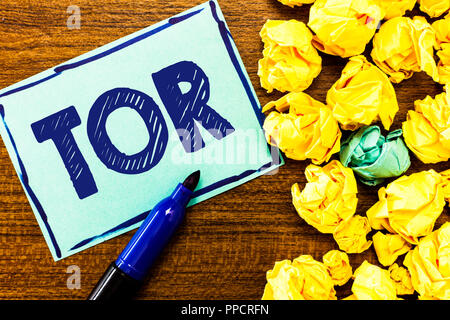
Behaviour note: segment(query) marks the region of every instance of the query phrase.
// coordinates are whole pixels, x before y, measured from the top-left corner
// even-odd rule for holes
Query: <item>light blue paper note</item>
[[[268,148],[262,131],[260,105],[216,1],[210,1],[186,12],[95,50],[0,91],[0,132],[52,254],[56,261],[137,227],[156,203],[171,192],[175,186],[194,170],[201,169],[201,180],[190,205],[200,202],[272,170],[283,163],[278,151]]]

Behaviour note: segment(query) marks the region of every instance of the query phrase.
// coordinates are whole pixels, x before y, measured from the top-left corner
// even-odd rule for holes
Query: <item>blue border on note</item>
[[[21,87],[15,88],[0,95],[0,98],[28,89],[56,77],[66,70],[73,69],[86,64],[100,59],[147,38],[174,25],[186,20],[201,12],[206,8],[204,8],[176,17],[170,18],[166,23],[136,37],[126,41],[112,48],[88,58],[72,63],[59,66],[54,69],[54,74]],[[217,5],[215,1],[211,0],[209,4],[213,18],[217,22],[219,30],[225,46],[232,62],[244,87],[261,127],[264,120],[259,104],[249,82],[245,72],[242,68],[233,46],[233,39],[224,21],[220,20],[217,11]],[[19,167],[21,171],[17,173],[23,185],[31,200],[35,206],[48,233],[57,258],[61,258],[61,251],[53,232],[48,222],[47,216],[37,197],[34,193],[28,182],[28,177],[23,163],[20,157],[14,140],[5,120],[5,111],[3,105],[0,104],[0,114],[18,161]],[[276,167],[283,163],[282,157],[279,152],[272,152],[269,146],[272,157],[272,161],[255,170],[248,170],[240,174],[221,180],[197,190],[193,194],[193,198],[197,197],[214,190],[245,178],[255,173],[270,169],[272,167]],[[147,211],[138,215],[99,235],[88,238],[73,246],[69,251],[79,249],[97,239],[131,226],[144,220],[150,211]]]

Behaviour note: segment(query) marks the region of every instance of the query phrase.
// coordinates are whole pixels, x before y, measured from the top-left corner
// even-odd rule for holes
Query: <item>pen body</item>
[[[152,210],[115,262],[118,268],[131,277],[137,280],[142,280],[146,275],[148,270],[167,243],[184,218],[185,212],[185,208],[190,199],[192,192],[179,184],[173,193],[168,197],[159,202]]]
[[[186,206],[191,198],[192,192],[181,184],[179,184],[172,194],[168,197],[160,201],[151,211],[115,262],[110,265],[88,298],[90,300],[104,300],[121,299],[130,296],[135,292],[146,275],[151,266],[171,237],[183,220]]]

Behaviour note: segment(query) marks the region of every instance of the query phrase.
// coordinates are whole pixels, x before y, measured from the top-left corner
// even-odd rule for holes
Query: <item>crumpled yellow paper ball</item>
[[[327,270],[326,266],[322,263],[313,259],[313,257],[309,255],[302,255],[292,261],[292,265],[301,271],[301,273],[305,274],[305,283],[303,291],[306,300],[336,300],[336,293],[333,282]]]
[[[411,245],[398,234],[384,234],[379,231],[372,237],[373,244],[379,261],[383,266],[389,266],[393,264],[399,256],[404,254],[408,252],[411,247]]]
[[[304,298],[302,294],[304,283],[304,277],[297,268],[293,267],[290,260],[276,261],[274,267],[272,270],[267,271],[266,276],[267,282],[262,299],[265,300],[303,300]]]
[[[371,246],[372,242],[367,240],[366,237],[371,230],[367,217],[363,217],[359,215],[355,215],[350,218],[340,223],[333,234],[333,236],[338,245],[340,249],[348,253],[360,253],[366,250]]]
[[[418,1],[420,5],[420,10],[426,13],[431,17],[439,17],[450,9],[450,0],[418,0]]]
[[[443,161],[448,161],[450,157],[450,88],[446,85],[446,92],[436,95],[434,99],[429,96],[422,100],[415,101],[415,111],[409,110],[407,116],[407,120],[402,124],[404,139],[407,146],[423,163],[435,163]]]
[[[390,266],[388,270],[390,274],[391,279],[394,281],[396,288],[397,295],[407,295],[414,294],[414,289],[412,285],[411,276],[409,272],[406,268],[400,266],[396,263],[395,263]]]
[[[395,284],[390,277],[389,271],[381,268],[366,261],[365,261],[354,271],[354,281],[351,289],[355,298],[358,300],[397,300],[396,288]]]
[[[439,79],[436,63],[434,59],[435,31],[424,17],[417,16],[412,19],[405,17],[396,17],[385,22],[374,37],[373,42],[373,49],[371,53],[372,58],[376,65],[389,76],[390,80],[395,83],[399,83],[405,79],[412,77],[413,73],[423,71],[430,75],[436,83]]]
[[[388,131],[399,108],[394,88],[386,75],[377,67],[369,62],[363,55],[351,57],[342,71],[341,77],[331,88],[327,94],[327,104],[332,108],[334,117],[338,120],[343,130],[355,130],[364,125],[369,125],[376,120],[381,119],[383,126]]]
[[[404,16],[405,12],[413,9],[416,3],[416,0],[378,0],[380,1],[380,5],[385,12],[385,16],[384,19],[388,20],[397,17]]]
[[[312,44],[312,33],[303,22],[292,20],[287,21],[281,20],[267,20],[260,33],[261,38],[264,43],[263,58],[259,60],[258,67],[258,75],[260,78],[261,86],[266,89],[269,93],[275,89],[282,92],[291,91],[302,91],[309,87],[314,79],[320,73],[322,65],[322,60],[317,51]]]
[[[443,180],[440,174],[431,169],[429,170],[402,176],[384,187],[380,188],[378,193],[379,201],[372,206],[367,212],[367,216],[373,229],[380,230],[384,228],[393,233],[397,233],[410,243],[415,244],[419,243],[419,238],[431,234],[436,220],[442,212],[445,205],[444,194],[441,184]]]
[[[266,118],[263,126],[266,138],[269,144],[276,146],[289,158],[296,160],[300,160],[311,159],[313,163],[318,164],[328,161],[333,154],[339,152],[340,148],[340,139],[342,134],[340,130],[337,122],[332,115],[331,109],[303,92],[290,93],[276,101],[270,103],[263,108],[263,112],[270,110],[273,106],[279,111],[284,111],[289,107],[289,113],[280,113],[273,110]]]
[[[266,275],[267,281],[262,300],[336,300],[336,292],[334,288],[332,279],[328,273],[326,266],[320,262],[315,260],[310,255],[303,255],[291,261],[285,260],[276,263],[273,269],[268,271]]]
[[[318,0],[310,7],[310,12],[308,26],[312,29],[315,34],[313,38],[313,45],[318,49],[328,54],[340,56],[344,58],[361,54],[365,49],[366,45],[372,38],[375,33],[380,20],[384,17],[384,12],[381,8],[376,0],[361,0],[357,1],[339,0]]]
[[[281,3],[285,5],[289,6],[293,8],[295,6],[302,6],[304,4],[310,4],[314,2],[316,0],[277,0]]]
[[[450,83],[450,15],[449,15],[443,19],[438,20],[433,23],[432,26],[435,31],[436,35],[436,42],[435,47],[438,51],[437,52],[437,56],[439,57],[439,61],[437,65],[439,77],[439,83],[446,84]]]
[[[352,276],[352,268],[349,262],[348,255],[344,252],[337,250],[330,250],[324,255],[322,259],[324,264],[327,268],[330,275],[333,281],[334,285],[341,286],[348,282],[348,281]]]
[[[323,167],[312,165],[306,167],[305,174],[307,182],[302,192],[297,182],[292,186],[291,191],[293,204],[299,216],[322,233],[333,233],[340,224],[354,215],[357,205],[357,184],[352,170],[343,166],[339,161],[334,160]]]
[[[405,256],[404,264],[408,269],[411,275],[411,278],[414,289],[419,293],[421,299],[435,299],[450,300],[450,223],[447,222],[431,234],[421,239],[418,245]]]
[[[450,14],[443,19],[436,20],[436,21],[432,23],[432,26],[435,31],[436,42],[435,47],[436,45],[436,49],[439,49],[443,43],[450,43]]]

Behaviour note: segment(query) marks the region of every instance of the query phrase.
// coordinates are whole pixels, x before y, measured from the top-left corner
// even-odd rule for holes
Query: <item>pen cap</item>
[[[123,300],[128,299],[133,296],[136,291],[140,286],[140,282],[132,278],[126,274],[115,265],[116,264],[112,262],[88,297],[88,300],[100,300],[104,301],[111,300]]]

